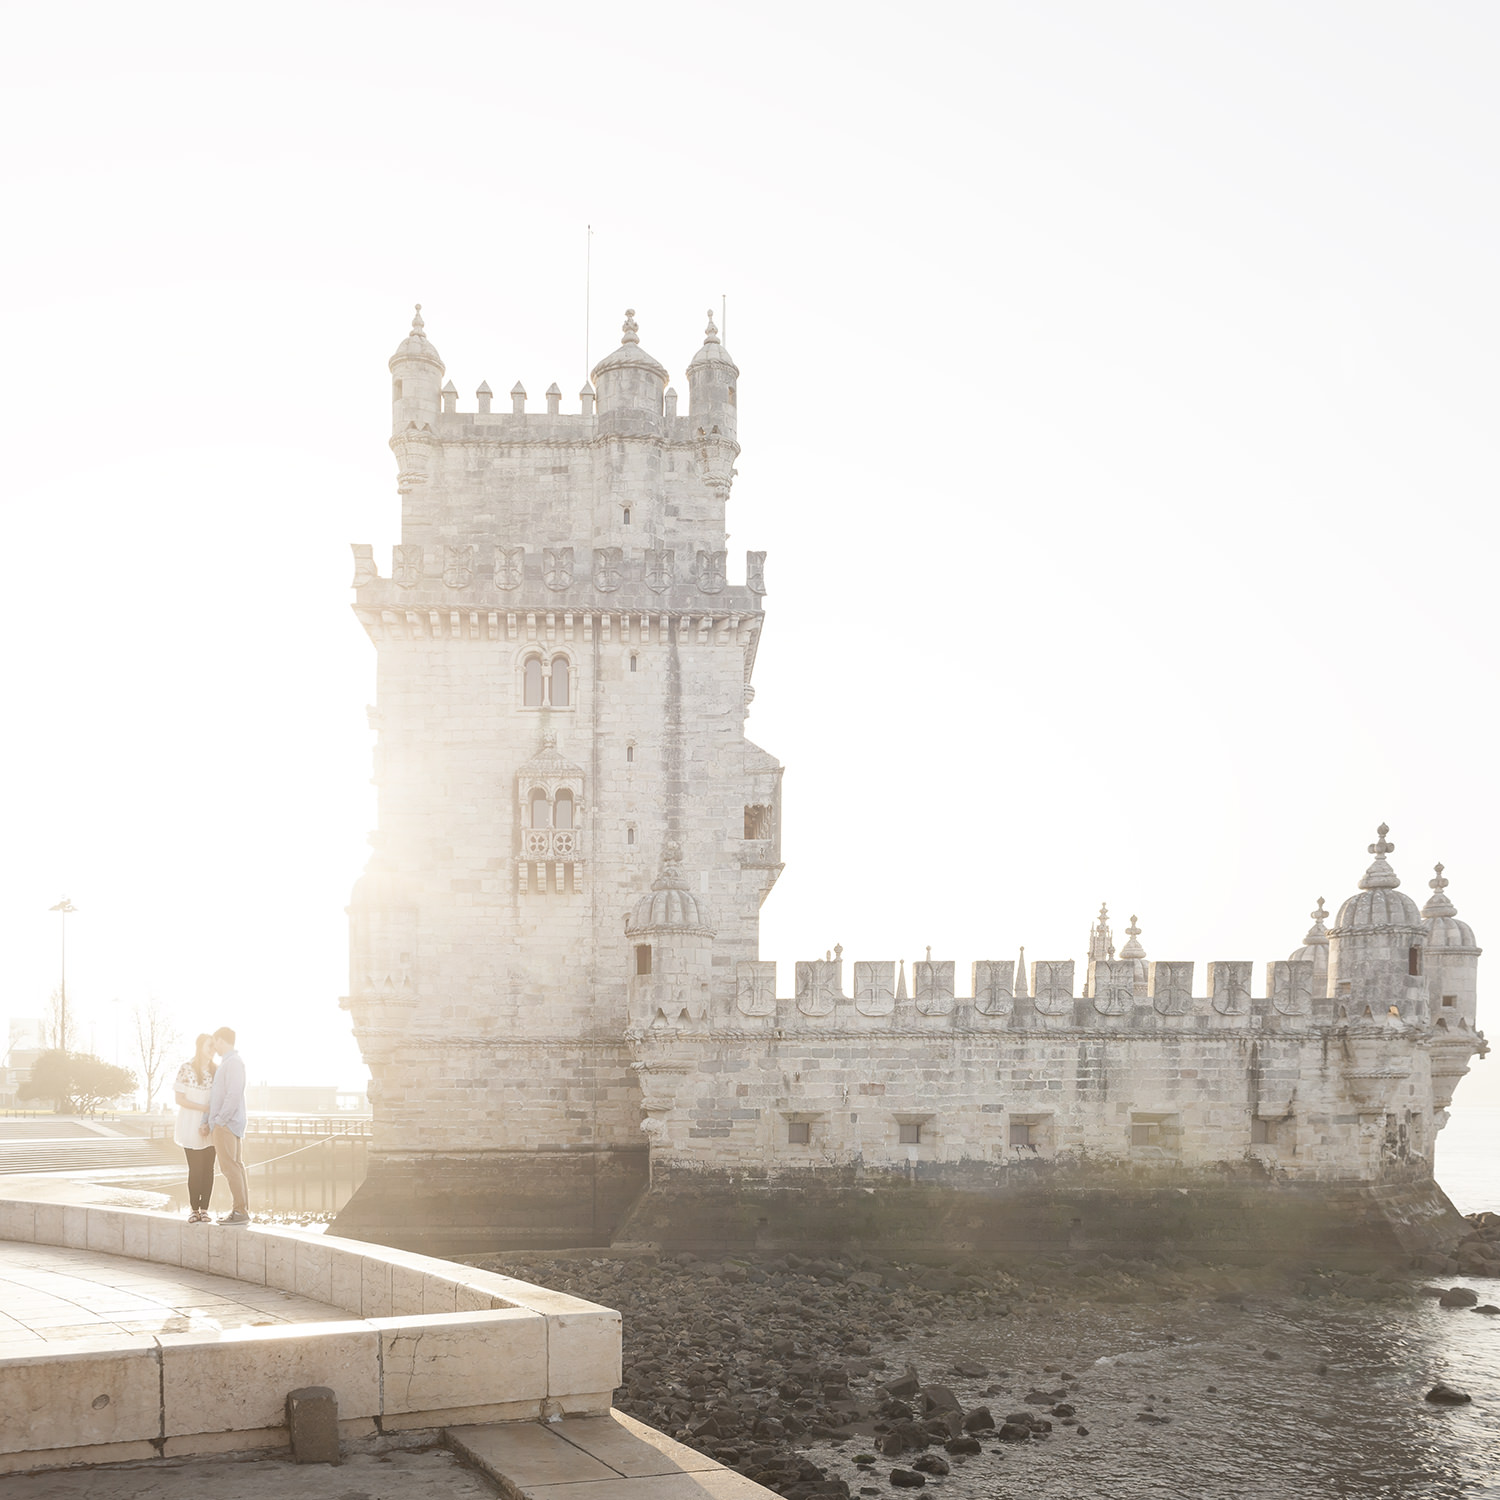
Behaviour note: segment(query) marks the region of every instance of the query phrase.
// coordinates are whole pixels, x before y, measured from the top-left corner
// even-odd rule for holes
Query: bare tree
[[[50,994],[43,1020],[43,1041],[45,1049],[69,1052],[76,1034],[76,1015],[71,1011],[63,1012],[61,989],[54,988]],[[66,1026],[66,1036],[62,1035]]]
[[[153,996],[132,1010],[136,1041],[136,1055],[140,1065],[141,1081],[145,1091],[145,1109],[150,1113],[166,1066],[169,1053],[179,1040],[179,1035],[168,1012],[159,1000]]]

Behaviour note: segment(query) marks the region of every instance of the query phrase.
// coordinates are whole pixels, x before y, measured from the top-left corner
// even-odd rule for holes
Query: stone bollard
[[[286,1415],[293,1458],[297,1464],[316,1463],[339,1464],[341,1457],[340,1452],[337,1397],[329,1387],[306,1387],[290,1392],[286,1399]]]

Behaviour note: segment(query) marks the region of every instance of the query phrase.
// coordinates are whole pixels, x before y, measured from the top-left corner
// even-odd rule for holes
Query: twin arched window
[[[567,830],[574,828],[574,800],[572,791],[566,788],[559,789],[554,801],[550,802],[544,789],[537,787],[529,792],[530,823],[531,829],[545,829],[550,827]]]
[[[568,707],[570,703],[570,663],[565,656],[559,655],[553,658],[549,667],[544,667],[541,657],[533,655],[525,660],[523,672],[523,705],[530,708],[553,707]]]

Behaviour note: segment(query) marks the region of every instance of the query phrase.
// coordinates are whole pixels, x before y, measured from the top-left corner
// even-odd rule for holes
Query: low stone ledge
[[[0,1471],[189,1453],[248,1451],[286,1444],[285,1399],[294,1388],[323,1385],[336,1393],[342,1425],[362,1423],[388,1431],[605,1413],[622,1378],[619,1312],[505,1276],[385,1247],[267,1227],[193,1226],[145,1211],[0,1200],[0,1239],[83,1249],[216,1274],[322,1301],[354,1316],[347,1320],[160,1335],[121,1335],[50,1346],[47,1353],[0,1360]]]

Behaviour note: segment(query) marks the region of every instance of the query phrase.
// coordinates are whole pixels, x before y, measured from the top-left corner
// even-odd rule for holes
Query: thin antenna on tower
[[[586,249],[586,303],[585,326],[585,364],[584,373],[586,385],[589,379],[590,362],[589,358],[590,346],[589,334],[590,330],[591,286],[591,259],[592,229],[591,224],[586,226],[587,230]]]
[[[727,294],[721,294],[721,307],[720,336],[724,346],[727,347]]]

